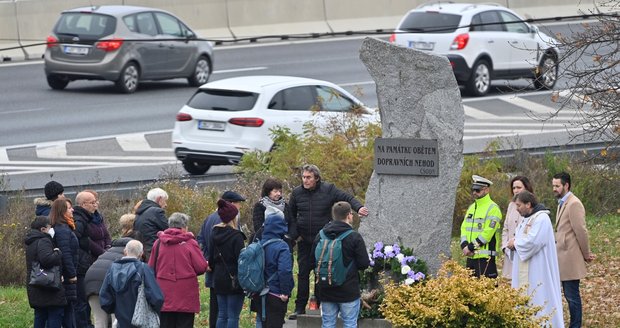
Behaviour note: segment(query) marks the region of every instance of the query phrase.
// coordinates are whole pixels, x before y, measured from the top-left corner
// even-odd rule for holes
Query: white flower
[[[392,253],[393,251],[393,246],[387,245],[389,246],[385,246],[384,251],[384,253]]]
[[[408,274],[411,270],[411,268],[407,265],[405,265],[401,267],[401,272],[403,275]]]
[[[407,280],[406,278],[404,282],[406,285],[410,285],[414,283],[415,281],[415,280],[411,278],[407,278]]]
[[[403,255],[405,254],[400,253],[396,255],[396,258],[401,264],[405,256]]]

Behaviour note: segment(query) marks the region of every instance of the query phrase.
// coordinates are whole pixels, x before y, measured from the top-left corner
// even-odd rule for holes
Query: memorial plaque
[[[439,176],[439,164],[438,141],[431,139],[384,138],[376,138],[374,146],[374,169],[376,173],[381,174],[409,175],[432,176]]]

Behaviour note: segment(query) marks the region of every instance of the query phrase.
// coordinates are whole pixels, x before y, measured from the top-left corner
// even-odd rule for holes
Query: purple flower
[[[393,246],[393,249],[395,254],[399,254],[401,250],[399,245],[396,242]]]
[[[425,274],[421,272],[417,272],[415,275],[415,279],[418,281],[423,280],[421,279],[425,279]]]
[[[383,244],[382,242],[377,242],[376,244],[375,242],[374,248],[375,246],[374,250],[376,251],[380,251],[382,250],[384,245]]]
[[[384,258],[385,258],[385,255],[379,250],[374,250],[372,256],[373,259]]]
[[[375,261],[373,260],[370,261],[370,266],[374,267],[375,263]]]
[[[413,263],[417,262],[417,259],[413,256],[407,256],[407,258],[406,256],[404,260],[405,262],[406,263]]]

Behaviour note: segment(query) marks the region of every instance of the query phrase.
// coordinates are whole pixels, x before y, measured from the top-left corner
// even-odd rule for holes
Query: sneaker
[[[296,320],[298,316],[299,315],[307,313],[304,311],[306,310],[297,310],[295,311],[290,315],[288,319],[291,320]]]

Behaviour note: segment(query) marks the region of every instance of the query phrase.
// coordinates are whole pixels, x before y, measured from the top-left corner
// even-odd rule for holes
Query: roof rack
[[[434,5],[449,4],[453,4],[456,2],[452,1],[428,1],[416,7],[416,9],[418,9]]]
[[[463,8],[462,11],[468,10],[472,8],[476,8],[476,7],[484,5],[491,6],[504,7],[501,4],[492,2],[489,2],[485,3],[479,3],[471,4]]]

